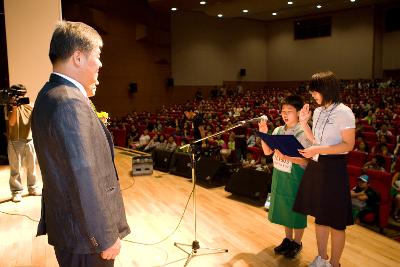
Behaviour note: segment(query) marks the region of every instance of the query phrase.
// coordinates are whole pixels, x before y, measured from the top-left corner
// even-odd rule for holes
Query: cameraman
[[[37,183],[36,167],[37,163],[34,145],[32,140],[31,123],[32,106],[28,104],[22,105],[18,103],[18,98],[25,95],[27,90],[24,85],[19,84],[11,86],[10,91],[13,92],[18,92],[12,95],[11,110],[8,110],[7,115],[9,129],[8,130],[8,154],[10,169],[10,178],[9,182],[12,195],[12,202],[20,202],[22,199],[22,194],[23,188],[21,178],[21,171],[23,167],[26,167],[27,177],[27,182],[29,195],[38,196],[42,195],[38,190]]]

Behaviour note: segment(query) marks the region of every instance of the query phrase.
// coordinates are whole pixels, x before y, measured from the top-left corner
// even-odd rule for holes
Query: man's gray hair
[[[55,30],[54,30],[50,44],[49,57],[53,65],[59,61],[63,61],[67,59],[76,51],[80,51],[86,53],[90,53],[96,46],[102,47],[103,44],[102,39],[98,32],[93,28],[85,23],[79,22],[62,21],[57,24]]]

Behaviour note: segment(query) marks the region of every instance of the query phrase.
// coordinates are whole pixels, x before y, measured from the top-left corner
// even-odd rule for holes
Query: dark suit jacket
[[[113,160],[113,146],[110,134],[99,120],[85,97],[73,83],[53,73],[38,95],[32,115],[32,129],[33,139],[43,179],[42,212],[37,235],[43,235],[47,233],[49,244],[66,251],[82,254],[101,252],[113,245],[119,236],[121,239],[131,232],[127,222],[117,174]]]

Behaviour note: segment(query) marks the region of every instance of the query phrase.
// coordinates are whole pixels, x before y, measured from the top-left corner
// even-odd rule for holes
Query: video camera
[[[0,90],[0,105],[14,106],[18,106],[27,104],[31,103],[28,97],[24,97],[27,91],[27,90],[24,85],[19,84],[18,85],[14,85],[9,88],[1,89]]]

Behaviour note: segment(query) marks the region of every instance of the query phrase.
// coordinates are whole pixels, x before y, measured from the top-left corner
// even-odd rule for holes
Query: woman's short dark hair
[[[69,58],[74,52],[78,50],[86,53],[91,51],[97,46],[102,47],[103,43],[101,38],[98,32],[90,26],[80,22],[61,21],[57,24],[52,36],[51,43],[50,41],[49,57],[52,63],[53,64],[59,61],[63,61]]]
[[[295,107],[295,108],[297,111],[301,110],[304,104],[303,100],[300,96],[296,95],[292,95],[288,96],[283,100],[281,104],[281,109],[283,105],[289,105]]]
[[[310,86],[310,91],[314,91],[320,93],[323,97],[322,101],[322,105],[329,103],[340,103],[340,85],[333,72],[331,71],[322,72],[316,73],[311,77]]]

